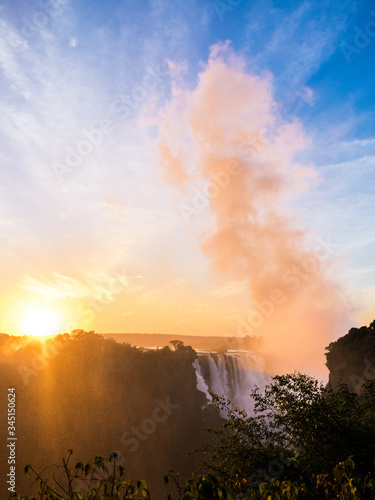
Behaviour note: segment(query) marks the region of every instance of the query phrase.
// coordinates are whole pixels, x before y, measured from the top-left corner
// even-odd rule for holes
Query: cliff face
[[[327,348],[326,356],[327,360],[326,364],[330,372],[329,379],[330,384],[335,386],[341,381],[347,384],[351,391],[360,392],[364,377],[371,379],[375,379],[375,320],[368,327],[352,328],[346,335],[331,343]]]

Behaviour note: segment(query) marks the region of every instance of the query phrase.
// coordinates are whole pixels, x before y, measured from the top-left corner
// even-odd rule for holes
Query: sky
[[[375,108],[374,60],[375,54],[375,7],[371,1],[356,1],[140,0],[42,0],[38,1],[6,0],[0,4],[1,115],[0,120],[0,254],[2,274],[0,300],[0,332],[19,335],[32,331],[30,323],[40,322],[40,327],[63,332],[78,328],[100,332],[133,332],[228,336],[263,335],[270,355],[286,364],[313,370],[324,363],[323,349],[351,327],[369,323],[374,319],[375,277],[375,232],[373,223],[375,148],[374,126]]]

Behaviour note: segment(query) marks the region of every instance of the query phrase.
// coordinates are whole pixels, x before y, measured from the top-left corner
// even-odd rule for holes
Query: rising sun
[[[52,310],[38,307],[32,307],[24,311],[21,318],[20,324],[23,334],[35,336],[45,336],[58,334],[61,328],[61,319],[58,314],[58,313]]]

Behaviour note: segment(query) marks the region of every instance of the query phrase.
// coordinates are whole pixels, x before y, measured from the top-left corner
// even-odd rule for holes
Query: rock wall
[[[347,384],[352,391],[360,392],[364,377],[371,379],[375,379],[375,320],[368,327],[364,326],[360,328],[353,328],[344,336],[333,342],[326,348],[328,352],[326,354],[327,362],[326,364],[329,370],[329,383],[335,387],[341,381]]]

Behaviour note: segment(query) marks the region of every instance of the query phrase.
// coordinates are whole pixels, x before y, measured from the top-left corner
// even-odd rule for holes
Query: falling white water
[[[197,380],[197,389],[205,394],[208,400],[211,400],[211,397],[209,393],[209,389],[204,379],[198,359],[196,359],[193,363],[193,365],[195,369]]]
[[[226,353],[198,352],[198,358],[194,361],[193,365],[195,369],[197,378],[197,389],[205,393],[208,400],[210,400],[209,391],[223,396],[231,401],[231,407],[246,410],[249,414],[253,414],[253,402],[249,395],[256,386],[262,391],[270,380],[269,376],[266,375],[264,369],[264,361],[262,357],[254,353],[247,351],[234,351]]]

